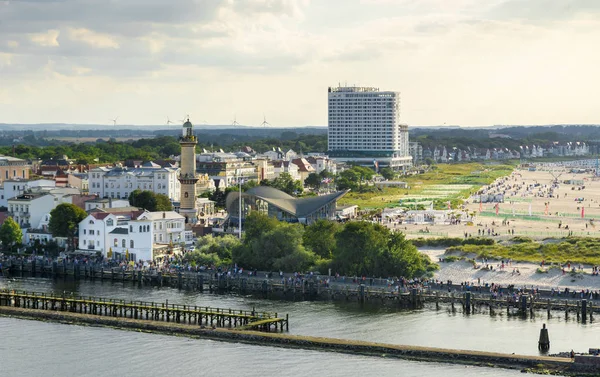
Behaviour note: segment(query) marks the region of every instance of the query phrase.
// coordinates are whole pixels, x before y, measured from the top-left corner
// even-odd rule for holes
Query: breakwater
[[[0,306],[0,315],[19,318],[51,321],[63,323],[101,326],[170,335],[176,335],[258,345],[330,351],[359,355],[427,361],[525,370],[534,372],[539,371],[548,371],[564,375],[592,375],[598,370],[589,365],[574,363],[569,359],[543,356],[532,356],[498,353],[447,349],[430,347],[410,346],[318,337],[228,329],[215,329],[180,323],[151,321],[127,318],[102,317],[70,312],[58,312]]]

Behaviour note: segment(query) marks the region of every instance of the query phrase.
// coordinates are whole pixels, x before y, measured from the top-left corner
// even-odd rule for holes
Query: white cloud
[[[71,40],[78,41],[85,43],[93,47],[102,48],[119,48],[119,43],[112,37],[106,34],[99,33],[83,28],[69,28],[69,37]]]
[[[60,34],[59,30],[52,29],[47,31],[43,33],[34,33],[30,35],[30,40],[36,44],[45,47],[58,47],[59,45],[58,38]]]

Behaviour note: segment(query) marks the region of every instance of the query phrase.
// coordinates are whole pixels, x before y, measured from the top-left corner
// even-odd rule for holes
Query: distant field
[[[53,137],[48,139],[67,142],[78,143],[83,143],[94,142],[100,138],[106,141],[111,137]],[[156,136],[154,135],[143,135],[145,136],[133,137],[113,137],[116,141],[121,142],[132,140],[136,140],[144,138],[144,139],[153,138]]]

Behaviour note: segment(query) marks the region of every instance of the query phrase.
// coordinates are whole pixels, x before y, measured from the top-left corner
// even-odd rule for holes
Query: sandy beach
[[[464,237],[465,233],[471,236],[478,236],[478,231],[485,232],[489,229],[498,234],[497,239],[504,239],[520,235],[540,240],[546,238],[561,238],[570,235],[600,237],[600,179],[589,173],[571,173],[569,168],[555,166],[533,171],[518,168],[510,176],[500,178],[490,185],[479,188],[473,188],[473,195],[465,203],[463,209],[453,210],[462,214],[463,221],[459,225],[439,224],[434,225],[412,224],[399,226],[398,230],[406,232],[408,239],[428,235],[423,233],[427,228],[431,236]],[[504,194],[504,202],[497,204],[499,212],[496,216],[496,203],[479,203],[477,194],[478,190],[487,194]],[[503,225],[504,220],[509,224]]]
[[[434,278],[443,281],[451,280],[455,284],[467,282],[475,284],[495,283],[505,286],[513,284],[517,287],[534,287],[544,289],[559,288],[563,290],[567,287],[571,290],[578,290],[585,289],[596,290],[600,289],[600,276],[591,276],[591,266],[584,266],[583,273],[578,273],[577,276],[572,276],[568,273],[563,274],[560,269],[549,269],[547,273],[539,273],[535,271],[541,266],[537,264],[522,262],[513,262],[502,270],[498,267],[499,261],[492,262],[494,270],[490,271],[485,269],[475,269],[471,263],[463,260],[452,262],[439,262],[440,258],[448,257],[444,253],[446,248],[418,248],[421,252],[429,256],[431,260],[440,266],[440,270],[434,274]],[[518,270],[519,274],[513,273],[513,269]]]
[[[516,169],[510,176],[499,178],[493,183],[480,189],[474,189],[473,195],[465,204],[463,213],[470,213],[474,215],[471,221],[463,221],[457,225],[440,224],[432,225],[406,225],[407,238],[431,235],[463,238],[466,232],[469,236],[476,237],[482,232],[486,238],[488,228],[499,235],[491,236],[499,242],[519,235],[539,240],[566,237],[570,234],[578,236],[600,237],[600,179],[589,173],[573,173],[569,167],[549,164],[534,171]],[[433,278],[445,281],[480,283],[514,284],[518,287],[560,288],[600,290],[600,276],[591,276],[592,266],[583,266],[583,270],[575,276],[557,269],[549,269],[547,273],[538,273],[539,264],[520,262],[513,262],[502,270],[499,267],[499,261],[492,262],[495,270],[475,269],[471,263],[463,260],[454,262],[439,262],[440,258],[444,258],[444,248],[420,248],[420,250],[441,266]],[[474,200],[478,192],[488,195],[504,194],[504,202],[498,204],[498,215],[496,215],[496,203],[480,203]],[[427,227],[429,234],[422,233]]]

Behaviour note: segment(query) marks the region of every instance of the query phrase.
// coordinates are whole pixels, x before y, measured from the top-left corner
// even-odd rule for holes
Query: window
[[[114,222],[113,223],[113,219],[109,219],[106,221],[106,225],[109,226],[113,226]]]
[[[94,235],[94,230],[90,230],[89,234],[92,235]]]
[[[125,248],[126,246],[126,240],[124,239],[122,239],[122,247]]]
[[[86,229],[84,229],[83,232],[84,235],[86,235]]]
[[[142,226],[139,226],[139,232],[142,232]]]
[[[129,228],[131,229],[129,229],[131,233],[132,231],[133,233],[133,227],[131,224]]]
[[[94,224],[94,222],[95,221],[91,220],[90,219],[89,224]]]
[[[114,240],[114,247],[117,247],[118,245],[118,240],[116,237]]]
[[[134,248],[134,240],[130,240],[130,248]]]

